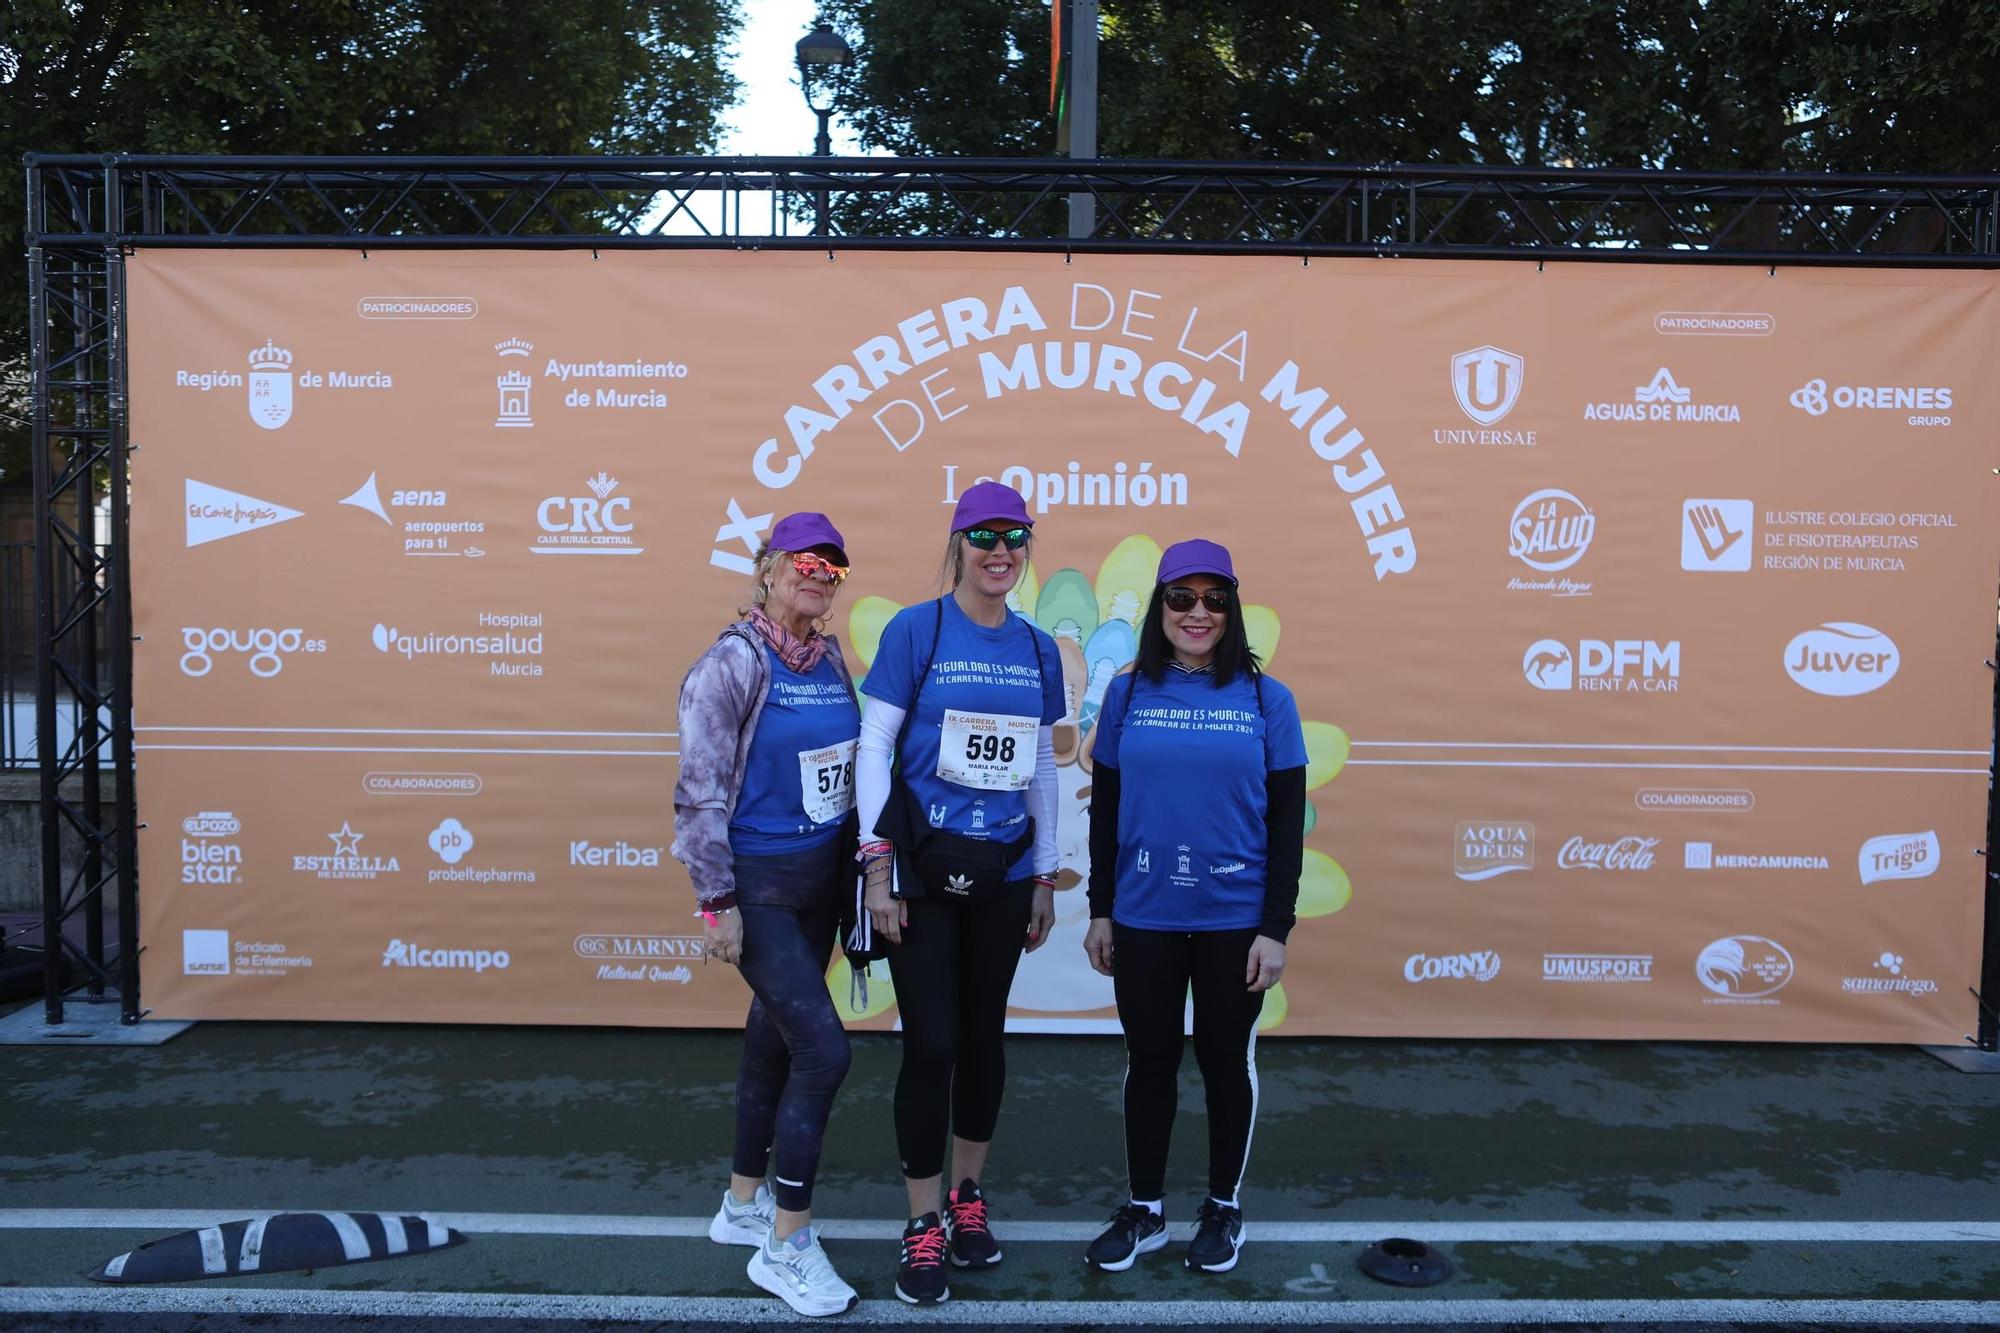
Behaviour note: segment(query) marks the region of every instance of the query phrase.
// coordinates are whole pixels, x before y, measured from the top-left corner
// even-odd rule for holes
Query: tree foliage
[[[720,120],[737,91],[723,64],[739,20],[736,0],[411,0],[292,0],[284,4],[213,0],[11,0],[0,22],[0,250],[17,257],[0,268],[0,367],[25,357],[27,299],[22,254],[24,153],[100,152],[282,154],[433,153],[440,154],[699,153],[713,150]],[[15,421],[0,420],[9,482],[19,475],[25,431]]]

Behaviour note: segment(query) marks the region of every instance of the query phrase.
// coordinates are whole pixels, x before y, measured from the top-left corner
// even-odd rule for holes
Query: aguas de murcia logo
[[[1648,383],[1635,387],[1629,400],[1592,402],[1584,405],[1583,419],[1590,422],[1735,424],[1741,421],[1739,404],[1698,401],[1691,389],[1680,384],[1667,366],[1660,366]]]

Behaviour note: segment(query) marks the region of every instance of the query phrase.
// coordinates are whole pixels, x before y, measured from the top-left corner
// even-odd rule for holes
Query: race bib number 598
[[[1032,781],[1035,766],[1038,719],[1031,716],[991,714],[946,710],[943,721],[937,777],[957,785],[984,790],[1024,790]]]

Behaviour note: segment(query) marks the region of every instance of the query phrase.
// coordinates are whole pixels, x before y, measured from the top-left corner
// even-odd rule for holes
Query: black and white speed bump
[[[86,1276],[98,1281],[127,1284],[158,1283],[322,1268],[434,1251],[465,1243],[462,1233],[417,1215],[328,1212],[281,1214],[229,1222],[172,1235],[116,1256]]]

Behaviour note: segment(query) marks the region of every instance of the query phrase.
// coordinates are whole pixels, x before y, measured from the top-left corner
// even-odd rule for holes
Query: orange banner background
[[[1298,697],[1312,757],[1307,869],[1288,973],[1263,1022],[1276,1033],[1958,1042],[1975,1017],[1999,518],[1993,493],[1995,276],[1987,273],[1037,255],[142,252],[130,261],[134,581],[144,996],[159,1017],[735,1025],[748,998],[733,970],[702,964],[686,878],[670,858],[678,680],[747,593],[747,556],[774,514],[822,508],[844,529],[856,567],[834,623],[860,675],[892,611],[932,595],[954,494],[990,475],[1022,488],[1040,524],[1019,607],[1064,642],[1075,714],[1064,730],[1061,924],[1015,984],[1016,1027],[1115,1031],[1109,988],[1082,960],[1089,740],[1102,681],[1125,662],[1160,545],[1202,534],[1233,548],[1255,644]],[[880,967],[862,1023],[892,1023],[893,995]]]

